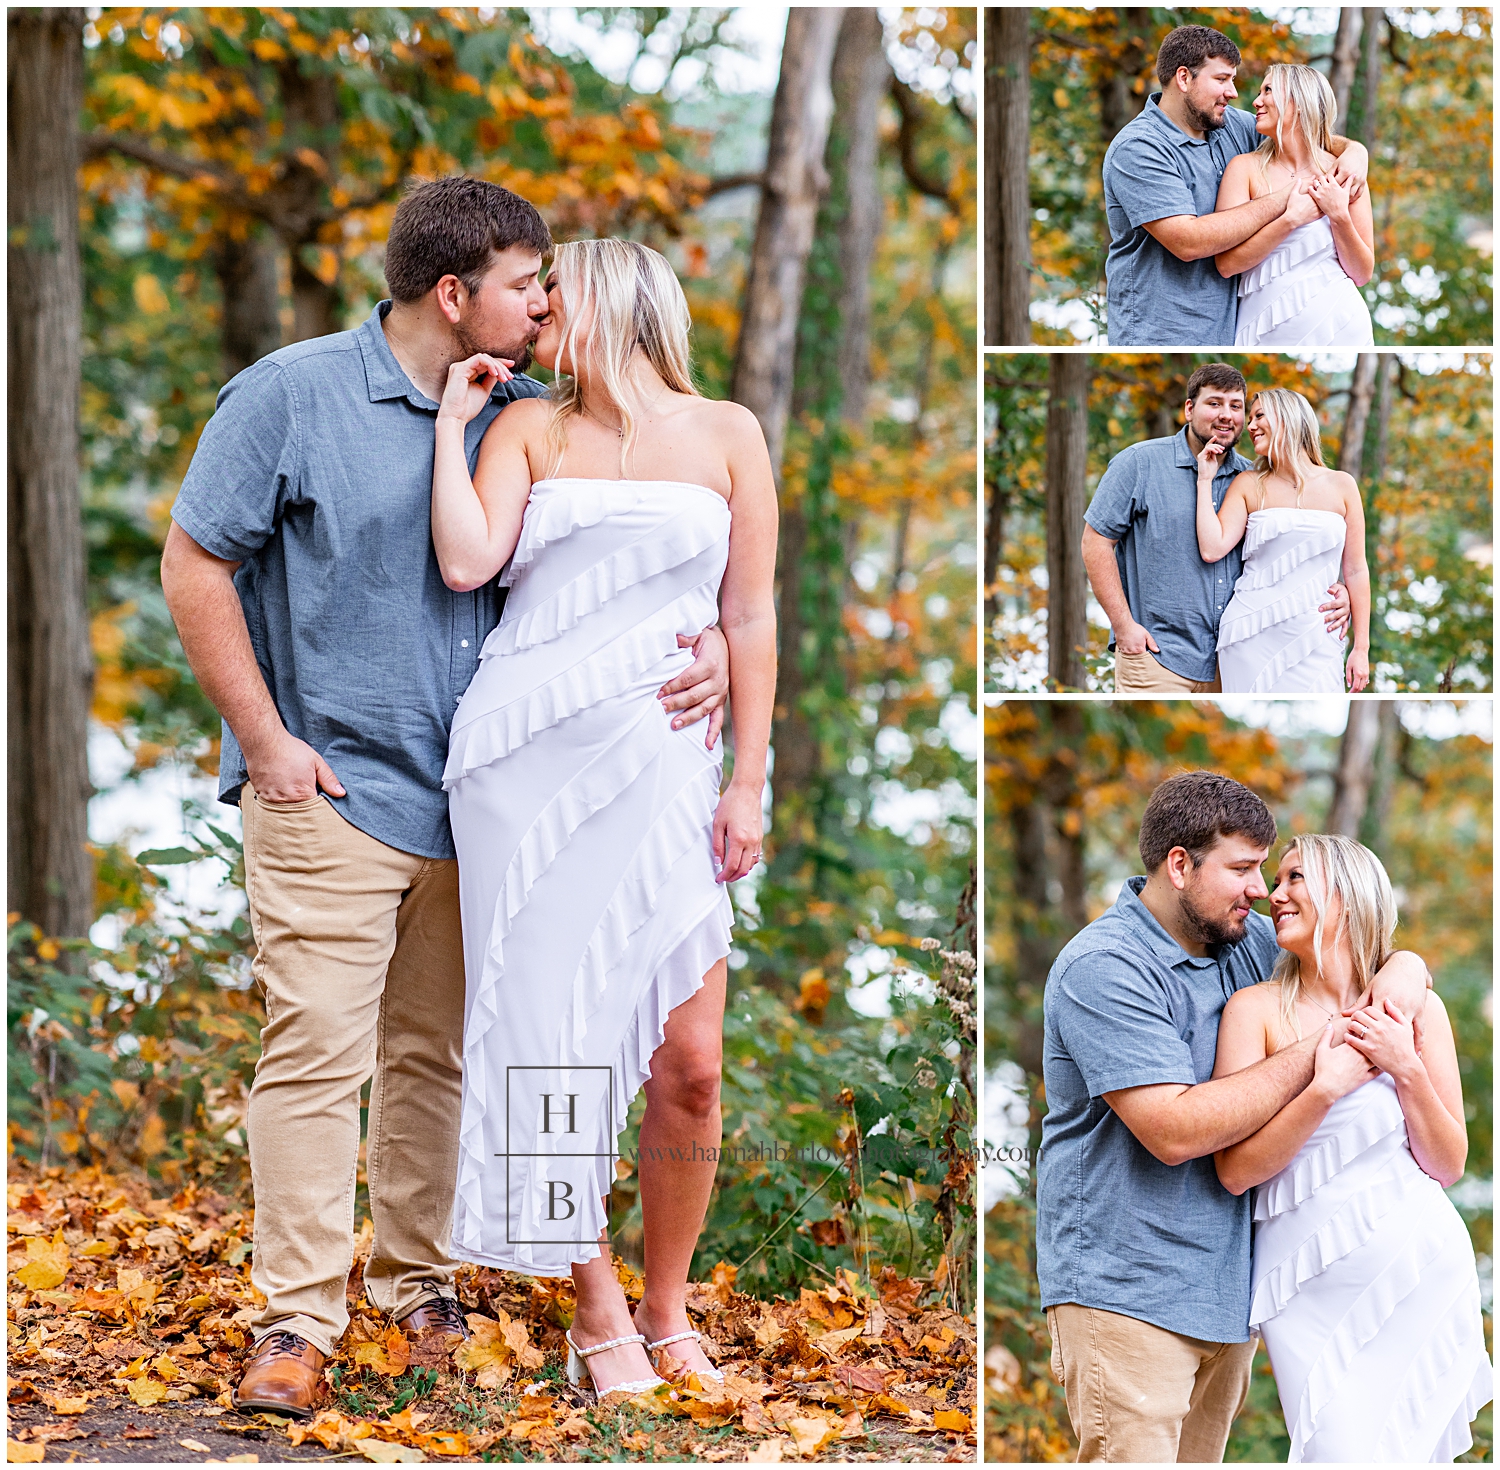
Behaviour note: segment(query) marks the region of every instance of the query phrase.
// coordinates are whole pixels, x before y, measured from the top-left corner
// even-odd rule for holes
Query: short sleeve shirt
[[[1133,618],[1153,635],[1160,651],[1156,656],[1166,668],[1192,681],[1211,682],[1216,678],[1218,627],[1242,568],[1242,553],[1238,546],[1217,562],[1205,562],[1199,553],[1196,522],[1197,466],[1184,429],[1172,437],[1149,440],[1127,447],[1110,461],[1085,513],[1086,524],[1116,544],[1115,553],[1124,592]],[[1212,489],[1212,504],[1219,509],[1235,475],[1254,466],[1232,450],[1217,468]]]
[[[312,745],[338,776],[348,795],[328,800],[353,825],[391,847],[435,859],[455,856],[441,778],[453,712],[477,667],[481,645],[498,620],[502,597],[496,581],[462,594],[444,586],[430,535],[430,504],[437,404],[416,388],[395,359],[380,324],[390,304],[383,301],[359,328],[288,346],[258,361],[226,384],[197,447],[171,514],[183,531],[212,555],[241,563],[234,576],[257,662],[288,732]],[[464,434],[471,473],[484,432],[508,402],[545,393],[543,384],[519,375],[496,389]],[[240,745],[225,723],[220,764],[220,799],[235,805],[248,774]]]
[[[1130,878],[1113,907],[1065,946],[1048,975],[1044,993],[1044,1076],[1047,1104],[1038,1163],[1037,1253],[1042,1305],[1077,1303],[1124,1315],[1209,1342],[1244,1342],[1249,1335],[1251,1194],[1234,1197],[1219,1184],[1212,1155],[1169,1167],[1149,1153],[1103,1099],[1104,1092],[1152,1084],[1205,1082],[1213,1073],[1221,1012],[1234,991],[1269,978],[1277,951],[1271,921],[1252,911],[1243,939],[1201,958],[1187,955],[1138,898],[1146,879]]]
[[[1158,93],[1151,96],[1140,114],[1120,130],[1108,148],[1103,165],[1104,196],[1110,242],[1107,259],[1108,339],[1111,346],[1233,346],[1236,334],[1237,280],[1221,276],[1212,257],[1184,262],[1149,234],[1144,225],[1167,217],[1213,214],[1223,173],[1232,157],[1255,150],[1260,141],[1251,113],[1227,107],[1224,123],[1201,139],[1190,137],[1160,110]]]

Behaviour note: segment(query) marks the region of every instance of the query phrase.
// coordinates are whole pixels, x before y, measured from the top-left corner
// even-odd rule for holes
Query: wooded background
[[[985,484],[985,686],[992,691],[1113,690],[1108,621],[1087,584],[1080,551],[1084,512],[1110,459],[1131,444],[1181,429],[1187,378],[1203,362],[1224,360],[1241,370],[1251,390],[1278,385],[1303,393],[1319,415],[1325,463],[1354,475],[1365,503],[1367,560],[1372,581],[1371,668],[1373,691],[1483,692],[1492,688],[1492,360],[1490,355],[1353,353],[1311,360],[1266,354],[994,354],[986,357]],[[1247,435],[1237,448],[1254,459]]]
[[[767,870],[742,885],[726,1035],[725,1142],[831,1148],[841,1167],[777,1158],[724,1170],[696,1268],[740,1264],[740,1288],[770,1293],[842,1266],[933,1274],[957,1304],[973,1299],[971,1169],[946,1152],[969,1142],[974,1062],[972,965],[936,959],[921,940],[972,951],[975,670],[973,505],[975,292],[973,10],[792,9],[774,95],[723,92],[716,68],[737,46],[729,8],[583,7],[572,14],[670,84],[641,92],[570,47],[548,50],[523,10],[313,8],[12,10],[9,16],[9,673],[10,1146],[43,1165],[145,1168],[164,1183],[244,1190],[244,1107],[264,1012],[248,985],[248,927],[168,901],[165,875],[201,864],[233,885],[243,881],[236,820],[189,803],[180,846],[141,854],[136,843],[88,844],[88,721],[124,742],[133,780],[217,771],[219,722],[189,672],[162,600],[157,567],[173,498],[222,382],[279,345],[358,324],[382,295],[381,244],[407,181],[463,170],[512,187],[538,204],[558,238],[622,233],[666,250],[688,289],[703,389],[747,403],[764,425],[779,475],[781,668]],[[883,1118],[900,1157],[861,1180],[863,1134]],[[616,1219],[626,1254],[639,1242],[634,1178],[621,1178]],[[845,993],[856,978],[913,970],[882,1005],[878,981],[855,1010]]]
[[[1159,40],[1178,24],[1206,24],[1229,36],[1242,51],[1237,105],[1247,111],[1270,62],[1312,63],[1329,75],[1338,103],[1338,131],[1367,145],[1375,223],[1375,274],[1363,292],[1373,315],[1376,344],[1489,344],[1492,340],[1492,16],[1489,8],[1375,8],[1240,10],[1174,8],[986,9],[986,344],[1104,342],[1106,227],[1101,169],[1109,142],[1161,88],[1153,68]],[[1337,14],[1335,34],[1310,34],[1311,17]]]
[[[1469,1224],[1484,1284],[1487,1332],[1492,1253],[1492,738],[1488,709],[1467,728],[1451,703],[1352,699],[1341,735],[1327,735],[1301,716],[1308,704],[1230,701],[1256,720],[1234,718],[1214,701],[1011,701],[986,710],[986,977],[985,1052],[987,1077],[1018,1094],[1018,1124],[1034,1157],[1045,1107],[1041,1076],[1042,996],[1048,969],[1065,942],[1112,904],[1123,879],[1141,871],[1136,839],[1146,802],[1159,782],[1184,769],[1211,769],[1241,780],[1265,799],[1277,818],[1280,846],[1298,832],[1342,832],[1369,845],[1387,866],[1401,910],[1396,943],[1425,957],[1456,1033],[1469,1134],[1467,1175],[1449,1192]],[[1062,1395],[1048,1368],[1049,1338],[1035,1277],[1034,1175],[1027,1166],[1018,1172],[1019,1190],[990,1210],[986,1222],[987,1460],[1066,1460],[1075,1454]],[[1285,1462],[1289,1445],[1264,1352],[1258,1354],[1250,1402],[1236,1424],[1226,1460]],[[1487,1408],[1467,1459],[1490,1459],[1492,1432]]]

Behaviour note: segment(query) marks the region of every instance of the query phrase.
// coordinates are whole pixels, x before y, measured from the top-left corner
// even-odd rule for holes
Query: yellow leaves
[[[424,1463],[425,1457],[420,1449],[390,1442],[372,1439],[361,1439],[354,1444],[354,1450],[369,1461],[377,1463]]]
[[[268,37],[259,37],[251,41],[250,46],[251,51],[258,59],[270,62],[278,61],[284,59],[287,54],[286,49],[274,40]]]
[[[374,1433],[373,1427],[367,1422],[349,1420],[336,1410],[319,1411],[310,1421],[292,1424],[288,1430],[288,1442],[295,1447],[311,1439],[331,1451],[346,1452]]]
[[[140,1407],[148,1407],[161,1402],[167,1398],[169,1390],[166,1384],[158,1380],[152,1380],[143,1376],[134,1378],[129,1381],[127,1390],[131,1399]]]
[[[86,1413],[91,1395],[85,1394],[78,1396],[55,1395],[57,1396],[43,1395],[44,1400],[55,1414],[63,1416],[74,1416]]]
[[[132,289],[133,297],[137,308],[148,315],[158,315],[170,310],[170,302],[156,277],[147,271],[135,276]]]
[[[23,1443],[13,1439],[7,1439],[7,1462],[12,1463],[42,1463],[45,1459],[46,1443]]]
[[[459,1370],[476,1374],[477,1385],[483,1389],[494,1389],[507,1380],[515,1369],[532,1370],[543,1366],[545,1355],[532,1344],[525,1324],[511,1319],[503,1310],[498,1308],[496,1321],[473,1313],[467,1319],[473,1335],[454,1350],[453,1359]]]
[[[392,1327],[383,1342],[362,1342],[355,1347],[354,1360],[358,1365],[371,1367],[382,1376],[395,1377],[405,1372],[410,1362],[410,1343],[399,1327]]]
[[[22,1285],[32,1290],[47,1290],[60,1286],[68,1273],[69,1253],[60,1227],[50,1240],[32,1237],[26,1241],[26,1264],[14,1273]]]
[[[934,1427],[940,1430],[967,1433],[974,1425],[968,1415],[958,1410],[949,1409],[935,1411],[933,1418]]]
[[[838,1439],[843,1426],[841,1421],[826,1417],[803,1417],[790,1420],[785,1427],[789,1430],[798,1453],[804,1456],[812,1456],[828,1444]]]

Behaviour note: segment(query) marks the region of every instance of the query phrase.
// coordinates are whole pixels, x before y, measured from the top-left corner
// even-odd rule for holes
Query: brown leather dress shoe
[[[303,1418],[312,1415],[321,1385],[325,1356],[303,1338],[292,1332],[272,1332],[260,1341],[253,1350],[243,1377],[233,1396],[234,1406],[243,1411],[265,1411]]]
[[[412,1361],[425,1367],[444,1360],[457,1342],[465,1340],[470,1336],[463,1309],[454,1298],[434,1297],[428,1299],[400,1320],[398,1325],[410,1340]]]

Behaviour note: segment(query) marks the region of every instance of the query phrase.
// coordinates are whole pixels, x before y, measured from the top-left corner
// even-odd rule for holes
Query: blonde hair
[[[621,476],[638,433],[626,386],[630,364],[637,351],[642,352],[669,390],[698,396],[692,380],[689,341],[691,315],[682,288],[666,259],[658,252],[637,242],[620,239],[585,239],[557,245],[552,264],[567,319],[557,361],[557,377],[551,391],[553,410],[546,437],[554,456],[550,473],[559,469],[567,441],[567,419],[584,411],[577,365],[586,361],[596,380],[593,384],[621,419]]]
[[[1257,150],[1262,173],[1267,172],[1271,162],[1281,160],[1286,151],[1284,133],[1289,102],[1295,112],[1296,130],[1307,144],[1313,165],[1322,171],[1332,161],[1331,140],[1338,109],[1335,95],[1328,79],[1313,67],[1279,62],[1267,68],[1265,79],[1269,84],[1278,115],[1275,136],[1262,139]]]
[[[1264,506],[1266,477],[1271,473],[1287,473],[1295,485],[1299,507],[1306,477],[1303,470],[1303,459],[1318,467],[1324,467],[1317,417],[1306,397],[1294,391],[1280,387],[1258,391],[1251,400],[1250,408],[1252,413],[1256,402],[1264,401],[1270,426],[1270,435],[1266,454],[1259,456],[1255,465]]]
[[[1347,941],[1357,988],[1362,993],[1392,953],[1391,943],[1398,919],[1392,886],[1380,859],[1369,849],[1345,836],[1309,834],[1293,839],[1282,855],[1296,850],[1315,915],[1313,942],[1315,972],[1320,975],[1330,896],[1337,894],[1343,909],[1333,939]],[[1300,1039],[1301,1031],[1296,1020],[1296,1007],[1305,983],[1299,957],[1283,949],[1270,980],[1280,986],[1280,1015],[1283,1032],[1289,1029]]]

